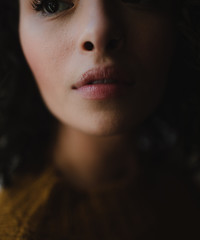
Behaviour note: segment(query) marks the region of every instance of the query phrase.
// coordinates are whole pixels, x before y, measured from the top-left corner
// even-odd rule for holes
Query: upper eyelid
[[[46,1],[49,1],[47,0],[32,0],[31,3],[31,4],[35,10],[36,7],[41,7],[42,8]],[[61,0],[57,0],[58,3],[67,4],[73,4],[73,5],[75,4],[71,1]]]
[[[32,0],[31,3],[32,9],[37,12],[42,16],[52,18],[50,17],[54,17],[60,13],[64,12],[65,10],[64,8],[64,10],[53,13],[46,13],[43,9],[45,1],[49,1],[47,0]],[[68,12],[73,9],[75,4],[74,3],[73,1],[61,0],[57,0],[58,3],[66,4],[70,4],[70,3],[74,5],[72,7],[68,9],[66,7],[66,9]]]

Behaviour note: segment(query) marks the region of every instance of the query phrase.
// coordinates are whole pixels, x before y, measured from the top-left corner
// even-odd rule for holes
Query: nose
[[[83,53],[94,52],[101,54],[104,54],[110,51],[114,52],[121,49],[124,45],[125,39],[123,31],[123,27],[121,21],[119,22],[120,17],[117,13],[113,14],[113,9],[109,11],[109,7],[105,4],[112,1],[107,1],[91,0],[90,3],[90,8],[87,8],[87,12],[85,12],[86,16],[84,23],[82,24],[83,30],[80,36],[79,43],[79,48]]]

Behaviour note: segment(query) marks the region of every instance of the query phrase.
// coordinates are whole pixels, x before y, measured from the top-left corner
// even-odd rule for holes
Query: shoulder
[[[32,174],[31,173],[21,176],[17,176],[12,186],[8,188],[2,188],[0,194],[0,239],[2,240],[25,239],[29,239],[24,237],[28,231],[31,231],[28,226],[29,226],[30,220],[46,203],[51,193],[52,189],[57,181],[58,180],[52,168],[45,169],[45,171],[38,175]],[[34,221],[32,225],[34,228]]]

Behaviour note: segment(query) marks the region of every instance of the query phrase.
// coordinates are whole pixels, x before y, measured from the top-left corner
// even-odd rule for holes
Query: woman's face
[[[34,76],[46,105],[53,115],[64,125],[87,133],[101,136],[119,134],[132,129],[143,121],[157,106],[163,93],[170,65],[173,48],[173,33],[170,15],[158,8],[156,1],[148,0],[144,1],[124,0],[47,0],[43,1],[37,0],[20,0],[20,20],[19,31],[22,49]]]

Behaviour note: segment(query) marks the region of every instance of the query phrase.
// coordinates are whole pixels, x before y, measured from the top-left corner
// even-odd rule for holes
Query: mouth
[[[81,94],[81,96],[87,99],[97,99],[95,100],[102,99],[100,100],[119,96],[123,93],[129,90],[128,89],[135,84],[133,80],[127,73],[120,70],[115,67],[106,67],[102,68],[98,68],[92,69],[82,74],[80,78],[72,87],[73,90],[76,90],[77,93]]]
[[[116,84],[119,82],[115,79],[104,79],[100,80],[95,80],[88,83],[87,85],[102,84]]]
[[[108,67],[104,68],[100,68],[92,69],[88,71],[83,74],[82,75],[79,81],[76,82],[72,87],[72,89],[78,89],[86,85],[105,84],[114,84],[129,85],[129,86],[134,84],[134,82],[127,73],[123,72],[120,70],[114,67]]]

